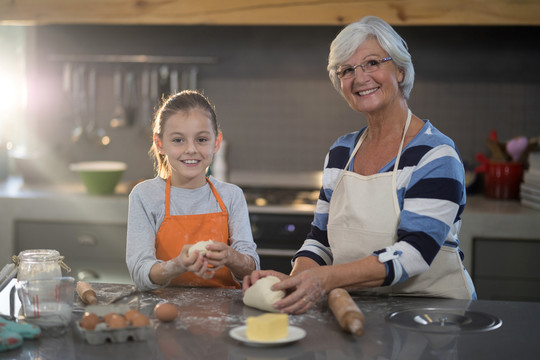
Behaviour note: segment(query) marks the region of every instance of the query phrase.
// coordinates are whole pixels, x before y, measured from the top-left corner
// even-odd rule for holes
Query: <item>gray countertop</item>
[[[325,359],[507,359],[536,359],[538,354],[537,343],[540,326],[540,303],[489,301],[474,301],[421,298],[383,298],[352,295],[366,316],[365,333],[361,336],[354,336],[343,332],[328,307],[325,299],[305,314],[290,316],[290,325],[302,328],[307,332],[306,337],[294,343],[272,347],[257,347],[249,346],[230,337],[229,331],[238,326],[244,325],[247,317],[262,314],[259,310],[243,306],[241,290],[206,289],[200,288],[165,288],[139,295],[140,311],[150,316],[152,328],[147,340],[138,342],[110,343],[91,345],[84,341],[74,324],[82,315],[84,309],[77,298],[75,305],[72,325],[67,334],[56,338],[45,335],[37,340],[26,340],[21,348],[0,353],[0,358],[15,359],[146,359]],[[386,316],[396,311],[429,307],[437,307],[486,313],[502,319],[502,326],[492,331],[440,334],[399,328],[387,322]],[[160,323],[153,314],[154,305],[167,300],[177,305],[179,309],[179,316],[172,323]],[[128,289],[128,285],[94,283],[99,301],[106,301]]]

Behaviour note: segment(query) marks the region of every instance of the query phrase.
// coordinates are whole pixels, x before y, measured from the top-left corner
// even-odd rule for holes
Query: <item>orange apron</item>
[[[228,214],[225,206],[217,191],[211,182],[206,178],[209,185],[222,210],[221,212],[213,213],[190,215],[170,215],[170,207],[171,180],[169,176],[167,180],[165,199],[165,215],[162,223],[156,235],[156,257],[160,260],[167,261],[178,256],[185,244],[194,244],[200,241],[212,240],[215,242],[222,242],[229,245],[228,218]],[[226,266],[216,271],[212,279],[203,279],[190,272],[186,272],[173,279],[169,285],[207,287],[240,288],[240,284],[235,280],[230,270]]]

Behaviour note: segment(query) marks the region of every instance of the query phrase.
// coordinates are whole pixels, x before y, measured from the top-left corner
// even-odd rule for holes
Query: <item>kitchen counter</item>
[[[37,340],[26,340],[21,348],[0,353],[0,358],[19,359],[146,359],[307,359],[465,359],[532,359],[537,357],[537,335],[540,330],[540,303],[491,301],[473,301],[418,298],[367,297],[353,294],[354,299],[366,317],[365,333],[360,337],[347,334],[342,331],[324,299],[305,314],[290,316],[289,324],[306,330],[306,337],[294,343],[271,347],[252,347],[229,337],[229,331],[238,326],[244,325],[247,317],[261,315],[261,311],[243,305],[241,290],[190,288],[166,288],[139,295],[139,310],[150,317],[152,329],[148,339],[140,342],[112,343],[93,345],[86,343],[77,330],[75,322],[82,317],[84,309],[80,301],[76,299],[72,324],[65,335],[58,337],[43,336]],[[473,311],[486,313],[502,319],[502,326],[491,331],[441,334],[399,328],[385,320],[386,316],[396,311],[426,307],[435,307]],[[161,323],[153,315],[154,305],[164,301],[172,302],[179,307],[179,315],[173,323]],[[130,289],[128,285],[94,283],[99,302],[104,302]]]

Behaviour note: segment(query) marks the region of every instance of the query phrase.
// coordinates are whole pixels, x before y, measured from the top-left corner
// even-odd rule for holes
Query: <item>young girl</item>
[[[149,153],[155,160],[157,176],[136,185],[129,196],[129,208],[126,262],[135,285],[142,290],[151,290],[167,285],[241,288],[237,280],[260,268],[259,259],[252,236],[246,201],[239,187],[205,176],[206,170],[221,145],[222,135],[219,129],[213,105],[204,95],[195,91],[183,91],[167,98],[156,115],[153,132],[153,143]],[[203,256],[194,250],[190,257],[187,250],[196,242],[213,240],[212,244],[206,246],[207,253]]]

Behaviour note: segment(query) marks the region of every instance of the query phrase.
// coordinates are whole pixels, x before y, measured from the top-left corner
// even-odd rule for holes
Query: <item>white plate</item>
[[[272,346],[284,344],[300,340],[306,336],[306,331],[301,328],[293,326],[288,326],[288,334],[285,338],[269,341],[261,341],[248,339],[246,335],[246,326],[240,326],[235,328],[231,329],[229,333],[231,337],[248,345],[255,346]]]

